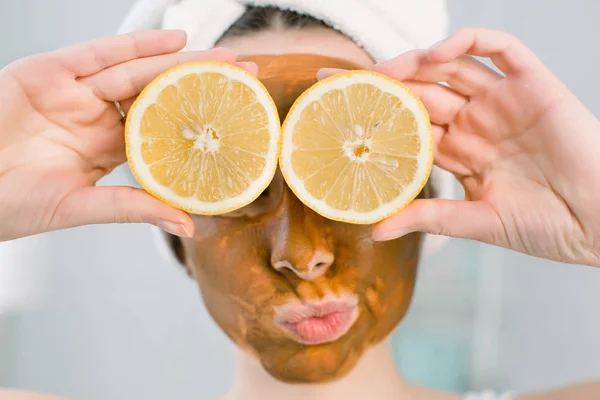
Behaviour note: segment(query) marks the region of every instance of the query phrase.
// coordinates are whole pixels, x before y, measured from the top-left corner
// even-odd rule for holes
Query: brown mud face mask
[[[238,57],[238,61],[254,62],[259,66],[258,78],[266,87],[278,108],[279,116],[282,122],[295,100],[310,87],[317,82],[317,72],[323,68],[332,68],[350,70],[359,70],[364,68],[347,60],[311,54],[287,54],[283,55],[247,55]]]
[[[255,357],[270,375],[281,381],[291,383],[319,383],[341,379],[354,367],[364,352],[387,337],[402,319],[410,303],[416,275],[421,235],[412,234],[396,240],[376,243],[371,240],[371,226],[346,224],[326,219],[305,206],[291,191],[278,172],[267,192],[253,203],[230,214],[219,216],[193,216],[196,226],[194,238],[182,240],[178,254],[199,284],[204,302],[213,319],[235,344]],[[259,78],[268,89],[283,119],[296,99],[317,81],[316,74],[320,68],[361,69],[358,65],[343,60],[315,55],[294,55],[275,56],[242,56],[237,60],[256,62],[259,67]],[[306,344],[283,330],[276,320],[276,311],[279,307],[300,302],[318,302],[329,297],[338,298],[349,297],[356,299],[357,318],[344,334],[336,339],[318,344]],[[321,274],[306,277],[318,267]]]

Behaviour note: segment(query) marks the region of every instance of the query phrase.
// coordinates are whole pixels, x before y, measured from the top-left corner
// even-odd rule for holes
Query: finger
[[[443,141],[447,142],[446,135],[449,123],[453,122],[460,111],[468,102],[467,98],[444,86],[434,83],[429,83],[409,81],[403,82],[422,100],[428,112],[432,124],[431,131],[434,142],[434,163],[439,167],[454,174],[461,175],[465,173],[463,163],[452,154],[448,154],[446,149],[442,144]]]
[[[385,241],[394,239],[413,232],[421,232],[458,238],[465,238],[483,241],[488,235],[501,229],[497,215],[487,204],[477,201],[464,201],[437,199],[418,199],[397,215],[381,222],[374,228],[373,237],[376,241]]]
[[[431,83],[415,81],[404,81],[405,84],[420,98],[428,112],[432,123],[438,125],[442,126],[450,124],[456,117],[459,111],[470,102],[468,98],[445,86],[435,83]]]
[[[172,234],[182,237],[192,237],[194,230],[194,223],[188,214],[180,210],[175,209],[160,201],[141,189],[122,187],[88,187],[80,189],[70,194],[62,203],[56,214],[56,219],[61,226],[58,228],[63,228],[94,224],[123,223],[146,223],[154,225]]]
[[[110,67],[135,59],[173,53],[182,49],[186,43],[186,35],[184,31],[156,30],[151,30],[99,39],[61,49],[50,54],[76,77],[83,77],[91,75]]]
[[[438,145],[442,139],[443,136],[446,132],[446,128],[438,125],[433,124],[431,125],[432,135],[434,140],[434,144],[435,148],[434,149],[438,149],[437,148]],[[437,153],[437,150],[434,151],[434,153]]]
[[[532,70],[541,65],[540,61],[531,50],[526,47],[518,38],[506,32],[486,29],[463,29],[441,42],[435,45],[427,51],[428,59],[435,63],[447,63],[465,54],[482,57],[489,57],[496,66],[505,74],[517,74]]]
[[[108,101],[121,101],[136,96],[155,78],[166,71],[174,67],[188,62],[208,60],[213,60],[235,64],[235,55],[227,49],[216,48],[208,51],[198,52],[182,52],[134,60],[109,68],[91,76],[80,79],[79,81],[90,87],[99,98]]]
[[[255,76],[259,75],[258,74],[258,66],[257,64],[253,62],[242,61],[240,62],[236,62],[236,65],[244,69],[249,72]]]
[[[236,62],[237,65],[251,73],[256,76],[258,75],[258,65],[253,62]],[[138,96],[134,96],[124,100],[119,101],[121,107],[125,114],[127,113],[135,101]],[[225,60],[225,62],[229,62],[229,60]]]
[[[503,78],[502,76],[483,64],[469,56],[462,56],[445,63],[435,63],[429,59],[427,50],[414,50],[403,54],[391,60],[379,64],[374,67],[374,71],[387,75],[399,81],[411,80],[435,83],[445,82],[456,91],[465,96],[472,96],[486,89]]]
[[[127,115],[134,103],[137,98],[137,96],[133,96],[125,100],[119,101],[120,106],[123,111],[123,112],[126,115],[122,118],[127,118]]]
[[[468,99],[452,89],[436,83],[427,83],[416,81],[403,81],[423,102],[428,111],[432,123],[441,126],[448,124],[453,121],[457,113],[468,103]],[[317,78],[321,80],[329,77],[347,71],[341,69],[325,68],[318,71]]]
[[[317,78],[318,80],[322,80],[334,75],[341,73],[347,72],[347,70],[335,68],[321,68],[317,73]]]
[[[462,167],[462,163],[451,154],[447,154],[440,150],[440,145],[446,136],[447,132],[447,127],[432,124],[431,127],[432,136],[434,141],[434,165],[457,176],[462,176],[459,172],[464,172],[464,168]]]

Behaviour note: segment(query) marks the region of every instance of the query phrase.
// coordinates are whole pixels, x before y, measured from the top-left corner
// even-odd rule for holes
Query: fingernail
[[[157,225],[159,228],[166,232],[179,237],[188,237],[186,238],[192,237],[190,232],[185,225],[168,221],[162,220],[157,223]]]
[[[186,31],[181,29],[166,29],[161,31],[165,32],[169,32],[184,36],[186,44],[186,46],[183,47],[185,47],[187,46],[188,40],[188,35]]]
[[[347,72],[347,70],[335,68],[321,68],[317,73],[317,80],[321,80],[329,76],[341,73]]]
[[[257,64],[253,62],[243,61],[239,61],[235,63],[238,67],[242,68],[251,73],[254,75],[258,75],[258,66]]]
[[[373,232],[373,240],[376,241],[387,241],[399,238],[400,237],[404,236],[410,232],[408,229],[404,228],[400,229],[398,229],[391,231],[381,231],[383,232],[377,231],[377,230]]]

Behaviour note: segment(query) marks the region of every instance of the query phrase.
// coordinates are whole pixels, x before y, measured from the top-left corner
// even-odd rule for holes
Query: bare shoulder
[[[594,381],[571,386],[559,389],[519,396],[516,400],[596,400],[600,398],[600,381]]]
[[[0,389],[0,400],[73,400],[60,397],[43,394],[33,393],[15,390]]]

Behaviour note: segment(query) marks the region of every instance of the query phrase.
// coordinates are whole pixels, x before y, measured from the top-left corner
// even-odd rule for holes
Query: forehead
[[[218,46],[227,47],[238,55],[274,55],[294,53],[302,53],[319,55],[347,60],[364,68],[370,68],[375,64],[368,53],[342,34],[332,29],[322,28],[306,28],[308,29],[267,30],[245,35],[225,38],[219,42]]]

